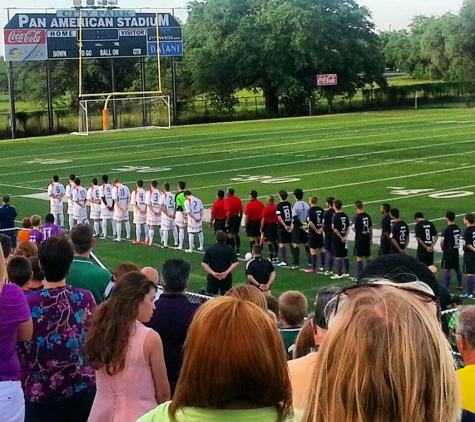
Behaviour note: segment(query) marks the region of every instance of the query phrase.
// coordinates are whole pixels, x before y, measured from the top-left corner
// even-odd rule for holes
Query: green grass
[[[23,196],[44,192],[53,174],[58,174],[64,184],[71,172],[79,176],[86,187],[92,178],[107,173],[111,179],[118,177],[132,188],[136,179],[167,181],[173,186],[183,179],[196,196],[200,197],[207,208],[211,206],[217,190],[232,186],[246,204],[249,190],[256,189],[262,199],[283,189],[302,188],[307,196],[314,193],[322,200],[331,195],[342,199],[347,213],[353,216],[352,202],[362,200],[378,228],[380,203],[387,202],[400,209],[402,218],[412,224],[415,211],[421,211],[441,229],[445,212],[450,209],[459,215],[475,210],[473,177],[475,168],[475,120],[471,108],[347,114],[318,117],[180,127],[169,131],[159,130],[113,133],[81,137],[63,136],[1,142],[2,166],[0,170],[0,194],[10,194],[21,218],[35,214],[45,215],[49,211],[48,202]],[[205,274],[199,266],[201,254],[186,255],[175,251],[135,246],[126,242],[114,244],[110,241],[99,241],[95,252],[112,270],[119,262],[130,261],[159,268],[167,258],[178,255],[192,262],[191,290],[196,290],[205,285]],[[311,298],[318,288],[330,282],[327,277],[279,268],[273,292],[277,295],[286,290],[297,288]],[[235,273],[234,282],[246,282],[242,264]],[[213,243],[211,231],[206,227],[205,234],[207,246]],[[243,252],[247,252],[248,244],[242,232]],[[456,221],[462,226],[461,217]]]

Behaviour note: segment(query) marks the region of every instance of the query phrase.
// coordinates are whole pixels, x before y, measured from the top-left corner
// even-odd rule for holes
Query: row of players
[[[204,250],[204,236],[202,230],[203,205],[201,200],[192,195],[190,191],[186,190],[184,182],[178,182],[179,191],[176,195],[170,191],[170,184],[164,183],[162,187],[163,191],[159,191],[157,181],[152,181],[147,192],[143,187],[143,180],[137,180],[136,189],[130,192],[129,188],[117,179],[113,181],[112,185],[108,183],[109,179],[107,175],[102,176],[102,184],[98,186],[98,181],[94,178],[89,189],[82,188],[80,179],[71,174],[66,188],[61,184],[57,175],[53,177],[52,183],[48,186],[48,194],[50,198],[50,213],[64,226],[63,204],[62,200],[65,195],[68,199],[68,206],[69,226],[71,230],[75,223],[88,223],[86,204],[91,206],[89,218],[93,221],[95,235],[107,239],[108,221],[111,221],[114,241],[122,241],[122,222],[125,226],[127,239],[130,239],[129,204],[133,206],[133,219],[136,229],[136,240],[132,243],[140,244],[143,230],[146,245],[152,246],[156,227],[160,229],[161,247],[168,248],[169,232],[173,232],[176,249],[184,249],[185,227],[188,233],[189,247],[185,252],[192,252],[194,248],[194,237],[196,233],[199,240],[198,250]]]

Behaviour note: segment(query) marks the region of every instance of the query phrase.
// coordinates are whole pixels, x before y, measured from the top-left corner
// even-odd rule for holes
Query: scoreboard
[[[33,14],[15,14],[4,28],[5,61],[16,61],[78,59],[80,53],[82,58],[149,57],[157,56],[157,50],[160,49],[160,56],[183,56],[182,28],[172,15],[167,13],[137,13],[132,10],[122,10],[118,9],[106,10],[96,9],[79,11],[75,9],[70,10],[59,10],[55,13]]]

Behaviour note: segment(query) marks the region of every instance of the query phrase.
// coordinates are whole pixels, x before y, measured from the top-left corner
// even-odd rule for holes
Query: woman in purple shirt
[[[86,422],[93,402],[95,391],[95,382],[93,369],[84,363],[83,349],[87,321],[96,306],[93,296],[89,291],[66,286],[65,278],[73,259],[73,248],[65,237],[50,237],[39,246],[39,258],[44,277],[44,289],[31,293],[27,298],[33,321],[33,341],[24,343],[18,348],[25,377],[24,386],[25,398],[26,422]]]
[[[33,328],[30,310],[23,292],[16,284],[5,284],[6,274],[5,260],[2,249],[0,245],[0,358],[0,418],[2,421],[15,422],[23,422],[25,414],[25,403],[21,386],[20,377],[20,364],[16,352],[16,345],[17,341],[25,341],[31,339]]]

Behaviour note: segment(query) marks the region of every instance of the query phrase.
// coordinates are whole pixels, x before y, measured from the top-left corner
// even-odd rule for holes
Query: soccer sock
[[[204,249],[204,234],[203,232],[199,232],[198,235],[199,242],[200,246],[199,245],[200,249]]]
[[[282,260],[282,262],[287,262],[286,253],[286,247],[284,246],[282,247],[280,247],[280,251]]]
[[[251,241],[249,242],[250,244],[250,250],[252,253],[252,250],[253,246],[257,243],[255,241]]]
[[[64,227],[64,215],[65,214],[61,213],[59,215],[61,227]]]
[[[444,281],[445,287],[450,288],[451,274],[450,270],[444,270]]]
[[[291,251],[293,259],[293,265],[299,266],[300,256],[300,250],[299,246],[295,247],[291,246]]]
[[[326,254],[325,252],[321,252],[320,255],[321,263],[321,267],[324,268],[325,266],[326,258]]]
[[[179,247],[182,248],[183,248],[185,234],[185,230],[183,229],[179,229]]]
[[[333,263],[334,259],[333,254],[331,251],[327,251],[326,254],[327,254],[326,258],[327,258],[328,267],[328,271],[332,271],[333,269]]]
[[[150,240],[149,239],[149,228],[148,224],[144,224],[145,240],[146,241]]]
[[[348,274],[349,274],[350,263],[349,258],[345,258],[344,261],[345,273]]]
[[[337,259],[336,262],[337,273],[340,277],[342,274],[342,268],[343,264],[341,259]]]
[[[53,214],[54,220],[54,224],[58,224],[58,220],[59,214]]]
[[[163,243],[164,231],[161,227],[159,230],[160,239],[160,243]]]
[[[475,280],[474,275],[467,275],[467,279],[466,277],[467,283],[467,293],[468,295],[472,295],[473,294],[474,286],[474,282]]]
[[[68,214],[69,218],[69,227],[71,231],[74,226],[74,218],[72,214]]]
[[[121,240],[122,226],[121,222],[117,222],[116,225],[116,227],[117,239]]]
[[[462,273],[460,269],[456,271],[457,282],[457,286],[461,287],[462,285]]]
[[[140,242],[141,236],[141,224],[136,224],[136,241]]]
[[[189,247],[190,250],[193,250],[194,248],[194,233],[188,233]]]
[[[268,248],[270,255],[271,260],[274,256],[274,245],[272,244],[268,244]]]
[[[128,239],[131,237],[131,226],[129,221],[126,221],[125,223],[126,235]]]
[[[154,229],[149,229],[148,234],[149,232],[149,243],[151,244],[153,243],[154,233]]]
[[[90,223],[88,219],[86,218],[84,219],[83,219],[82,223],[84,224],[88,224],[89,226]]]
[[[310,253],[310,249],[308,245],[305,245],[305,249],[307,257],[309,263],[312,263]]]
[[[107,236],[107,221],[109,220],[102,220],[102,234],[105,236]]]
[[[100,233],[100,225],[98,221],[94,221],[94,229],[95,235],[99,235]]]
[[[175,225],[173,230],[174,244],[176,246],[178,246],[179,242],[179,239],[178,230]]]
[[[241,243],[240,237],[239,235],[235,235],[235,243],[237,251],[239,251]]]
[[[236,249],[235,239],[233,237],[229,237],[229,246],[230,246],[234,249]]]
[[[164,246],[167,247],[168,247],[168,243],[169,231],[167,230],[163,230],[162,237],[162,241]]]
[[[317,264],[317,255],[313,255],[313,253],[310,258],[311,260],[312,267],[315,271]]]
[[[274,251],[274,257],[277,258],[278,258],[278,252],[279,250],[278,243],[273,243]]]
[[[363,270],[363,261],[357,261],[356,264],[357,275],[358,277],[359,278]]]

